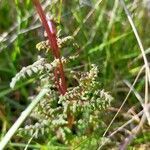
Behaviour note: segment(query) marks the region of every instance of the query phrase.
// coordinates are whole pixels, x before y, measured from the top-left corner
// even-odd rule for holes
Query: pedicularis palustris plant
[[[68,142],[70,138],[70,135],[85,135],[91,133],[102,126],[102,121],[100,115],[106,108],[110,106],[110,102],[112,101],[112,97],[108,94],[109,93],[99,89],[99,82],[97,81],[98,73],[98,67],[92,63],[90,71],[88,72],[81,72],[72,70],[70,71],[65,68],[69,62],[74,61],[77,56],[71,56],[67,58],[61,57],[59,48],[67,47],[67,42],[73,40],[73,37],[69,36],[62,38],[57,37],[56,28],[52,20],[48,20],[45,16],[41,6],[38,0],[33,0],[33,2],[41,19],[43,25],[47,34],[48,39],[37,44],[36,48],[39,50],[53,51],[52,52],[55,61],[49,62],[48,58],[39,57],[38,60],[31,65],[22,68],[22,69],[12,80],[10,84],[11,88],[15,88],[14,87],[18,81],[31,77],[35,75],[39,78],[38,82],[37,93],[46,86],[49,90],[49,91],[32,112],[29,116],[34,119],[34,123],[19,129],[19,133],[24,134],[28,134],[37,138],[48,133],[50,133],[55,136],[60,140],[64,142]],[[72,86],[67,86],[66,79],[73,82],[75,85],[71,84]],[[65,69],[68,73],[64,74]]]

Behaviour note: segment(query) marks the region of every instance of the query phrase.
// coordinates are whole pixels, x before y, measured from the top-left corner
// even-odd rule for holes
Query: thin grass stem
[[[30,114],[31,112],[43,97],[48,91],[48,89],[46,88],[42,89],[41,91],[37,96],[26,109],[22,112],[20,116],[8,131],[4,137],[2,139],[0,143],[0,150],[3,150],[8,143],[9,141],[21,125]]]

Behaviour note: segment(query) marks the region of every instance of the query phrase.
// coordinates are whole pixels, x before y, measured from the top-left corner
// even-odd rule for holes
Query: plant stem
[[[9,141],[21,125],[27,117],[28,117],[31,112],[39,102],[44,95],[48,92],[48,89],[45,88],[41,90],[41,91],[37,96],[26,109],[22,112],[20,116],[17,120],[9,130],[4,137],[0,143],[0,150],[3,150]]]
[[[41,20],[47,34],[50,45],[52,49],[52,52],[54,56],[54,58],[59,59],[60,65],[56,69],[54,74],[58,89],[60,92],[60,94],[64,95],[66,93],[67,89],[65,78],[63,67],[60,55],[60,51],[57,43],[56,28],[54,25],[54,22],[51,20],[47,20],[43,10],[39,1],[40,0],[32,0],[36,8]],[[57,77],[56,75],[57,72]]]
[[[55,58],[58,59],[59,59],[59,65],[54,71],[54,75],[56,83],[57,88],[60,93],[60,94],[64,95],[66,93],[67,89],[66,80],[65,82],[65,77],[64,73],[63,66],[60,55],[60,51],[57,43],[56,28],[53,21],[51,20],[47,20],[43,10],[39,1],[40,0],[32,0],[34,4],[41,19],[43,25],[47,34],[50,45],[52,49],[52,52]],[[72,128],[74,117],[73,115],[68,114],[67,117],[69,127]]]

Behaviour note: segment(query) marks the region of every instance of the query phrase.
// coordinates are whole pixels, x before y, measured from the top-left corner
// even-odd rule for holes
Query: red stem
[[[60,91],[61,92],[59,93],[64,95],[66,93],[67,89],[65,78],[63,67],[62,60],[61,62],[60,52],[57,42],[56,29],[52,20],[49,20],[47,21],[46,17],[39,1],[40,0],[32,0],[36,8],[41,20],[47,34],[48,38],[52,51],[53,54],[56,59],[59,59],[59,64],[60,64],[57,69],[53,72],[56,72],[54,73],[55,79],[57,83],[58,90]],[[57,76],[56,74],[57,72]]]

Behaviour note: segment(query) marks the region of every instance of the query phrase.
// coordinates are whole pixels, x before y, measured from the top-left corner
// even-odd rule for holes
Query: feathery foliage
[[[19,129],[19,134],[27,134],[36,138],[43,136],[41,135],[46,135],[46,133],[51,133],[57,137],[60,140],[65,143],[71,140],[69,135],[77,134],[78,135],[85,135],[91,133],[97,129],[102,126],[102,121],[100,117],[101,111],[105,111],[106,108],[109,107],[112,100],[113,99],[109,93],[102,90],[101,91],[99,83],[97,80],[98,74],[98,70],[97,66],[93,64],[88,72],[83,72],[68,70],[67,74],[69,74],[68,79],[74,81],[76,86],[72,86],[68,87],[67,91],[64,95],[60,95],[57,89],[55,82],[55,77],[53,71],[59,64],[59,60],[55,59],[53,62],[49,63],[47,58],[40,58],[31,65],[22,68],[22,70],[18,73],[16,75],[12,80],[10,85],[13,89],[16,83],[22,79],[28,78],[34,75],[38,74],[39,76],[37,92],[44,86],[49,86],[49,91],[44,98],[33,111],[29,117],[36,119],[36,123],[31,124]],[[36,47],[41,50],[42,49],[46,50],[50,48],[47,41],[38,43]],[[71,56],[68,58],[62,58],[62,62],[65,66],[71,61],[75,60],[77,56]],[[65,44],[64,40],[67,42],[70,37],[64,38],[62,43]]]

